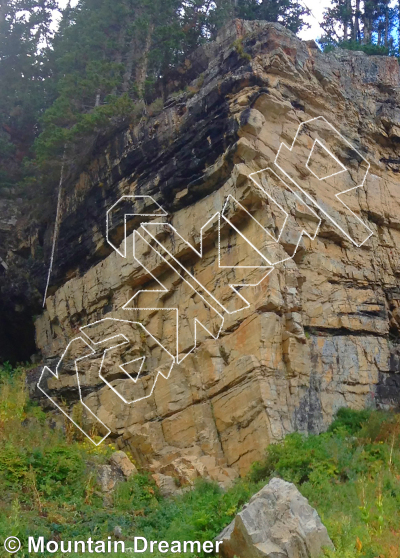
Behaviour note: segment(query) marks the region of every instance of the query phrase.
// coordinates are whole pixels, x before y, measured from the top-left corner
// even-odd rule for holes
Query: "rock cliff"
[[[162,475],[176,476],[182,484],[203,473],[222,482],[245,472],[270,443],[295,430],[311,434],[325,430],[340,407],[397,406],[400,398],[400,265],[398,244],[400,240],[400,124],[399,67],[397,59],[346,51],[323,54],[313,42],[303,42],[276,23],[235,21],[221,32],[216,41],[200,49],[162,85],[167,100],[160,112],[151,113],[98,148],[78,179],[65,180],[62,192],[60,225],[53,273],[45,310],[35,319],[36,346],[52,371],[71,340],[81,335],[79,327],[95,324],[91,338],[95,346],[115,335],[126,335],[129,347],[95,355],[79,363],[79,383],[84,406],[79,420],[93,425],[93,414],[109,428],[120,449],[129,448],[138,462]],[[58,377],[45,377],[48,394],[71,409],[79,399],[74,361],[79,355],[71,353]],[[48,260],[50,254],[51,222],[44,231],[18,242],[34,254],[41,236]],[[179,358],[167,379],[160,375],[153,391],[154,371],[169,368],[163,351],[173,355],[176,347]],[[2,304],[7,305],[13,263],[3,268]],[[45,269],[31,266],[31,284],[43,290]],[[123,195],[128,208],[111,210]],[[115,249],[106,241],[106,215],[110,210],[109,239]],[[39,378],[38,370],[29,377],[32,385]],[[33,300],[26,294],[24,313]],[[134,234],[137,259],[131,257]],[[345,192],[344,205],[335,193]],[[126,363],[126,373],[116,365]],[[146,360],[143,370],[134,368]]]

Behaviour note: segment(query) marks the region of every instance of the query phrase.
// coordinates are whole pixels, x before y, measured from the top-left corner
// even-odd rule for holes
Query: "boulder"
[[[224,541],[220,548],[221,555],[225,558],[262,558],[320,558],[324,547],[333,548],[332,542],[315,509],[310,506],[306,498],[302,496],[295,486],[278,478],[274,478],[268,484],[252,497],[248,504],[244,508],[216,539]]]
[[[114,490],[116,484],[125,480],[123,475],[120,470],[115,468],[110,465],[105,464],[98,467],[97,475],[97,479],[101,489],[103,493],[108,493]]]
[[[137,469],[127,456],[125,452],[121,451],[117,451],[112,454],[109,460],[109,464],[105,464],[98,467],[97,472],[97,480],[104,497],[103,502],[105,506],[110,506],[112,503],[112,494],[118,483],[126,481],[130,476],[138,473]]]
[[[153,478],[159,490],[161,495],[168,498],[176,495],[182,492],[178,487],[173,477],[159,473],[157,473],[152,475],[152,479]]]
[[[132,475],[138,472],[136,467],[131,461],[128,457],[125,452],[121,451],[115,451],[109,459],[111,467],[115,467],[120,470],[126,479],[127,479]]]
[[[177,493],[179,487],[188,490],[192,488],[196,479],[203,478],[216,481],[224,489],[228,488],[233,482],[236,477],[234,470],[220,466],[215,457],[204,455],[200,456],[196,455],[186,455],[183,457],[179,457],[166,464],[161,464],[155,461],[150,468],[155,472],[153,477],[163,496],[170,496]]]

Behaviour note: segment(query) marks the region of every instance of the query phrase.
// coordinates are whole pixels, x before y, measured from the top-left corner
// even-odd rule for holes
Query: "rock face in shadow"
[[[65,402],[70,412],[81,394],[86,408],[108,427],[118,448],[130,450],[136,462],[156,473],[181,477],[182,460],[189,462],[193,476],[205,475],[224,483],[247,471],[268,445],[291,432],[318,433],[326,429],[339,407],[394,407],[399,404],[400,274],[400,194],[398,176],[400,156],[399,69],[397,59],[345,51],[322,54],[313,42],[303,42],[276,23],[234,21],[223,30],[216,41],[200,49],[167,81],[164,108],[135,122],[96,150],[77,180],[68,179],[63,186],[59,236],[46,309],[40,313],[27,284],[45,289],[43,268],[34,266],[38,243],[44,243],[44,261],[49,260],[53,223],[39,223],[40,234],[24,234],[24,222],[17,221],[11,253],[1,252],[1,301],[9,324],[18,309],[35,313],[36,348],[52,371],[71,340],[81,335],[80,327],[97,323],[92,343],[123,334],[129,341],[125,348],[108,352],[103,364],[101,351],[79,362],[79,389],[74,361],[83,355],[69,352],[58,379],[47,374],[46,389],[53,398]],[[106,240],[106,212],[123,196],[142,196],[141,216],[127,219],[127,257],[122,257]],[[155,371],[165,364],[159,342],[171,355],[178,345],[180,364],[175,364],[168,379],[159,375],[154,391]],[[124,211],[114,213],[110,223],[110,240],[119,248],[124,238]],[[144,196],[149,196],[169,213],[160,226],[141,227],[156,206]],[[95,430],[89,411],[82,417],[86,431]],[[16,257],[27,261],[18,283]],[[147,364],[137,377],[135,366],[145,356]],[[203,292],[196,292],[190,276],[202,283]],[[169,309],[178,308],[180,322],[177,342],[176,313]],[[195,340],[195,318],[203,324]],[[133,257],[133,235],[137,242],[137,261]],[[155,293],[159,281],[165,286],[165,293]],[[335,195],[348,189],[342,204]],[[125,363],[136,381],[118,366]],[[36,369],[29,380],[32,386],[39,376]],[[295,150],[289,150],[299,130]],[[150,341],[143,328],[158,341]],[[51,402],[41,397],[50,410]]]
[[[284,481],[278,478],[273,478],[266,486],[253,496],[249,502],[235,518],[229,526],[224,529],[217,539],[223,541],[219,551],[223,558],[280,558],[320,558],[324,548],[334,548],[330,538],[316,511],[309,505],[307,499],[302,496],[293,484]]]

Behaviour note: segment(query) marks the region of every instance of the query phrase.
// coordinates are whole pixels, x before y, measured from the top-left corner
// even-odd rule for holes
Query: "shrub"
[[[334,432],[343,431],[349,435],[353,435],[357,433],[362,427],[365,422],[369,419],[371,415],[371,411],[367,410],[357,411],[347,408],[342,408],[338,410],[338,411],[335,419],[328,429],[328,432]]]
[[[143,472],[120,484],[114,492],[113,505],[104,510],[103,497],[96,481],[96,468],[107,459],[114,447],[105,445],[98,447],[60,430],[51,430],[43,411],[28,401],[23,370],[12,371],[4,366],[0,374],[0,408],[2,415],[0,446],[0,486],[3,494],[0,503],[0,538],[17,535],[26,549],[27,536],[43,536],[47,539],[84,540],[90,536],[95,540],[103,540],[112,535],[115,525],[121,526],[127,547],[134,536],[143,536],[153,540],[205,540],[214,538],[234,517],[246,501],[275,475],[297,484],[300,491],[318,511],[335,545],[335,551],[327,551],[326,558],[400,558],[397,539],[400,529],[400,416],[380,412],[340,410],[327,433],[307,437],[298,433],[290,434],[281,442],[269,446],[263,459],[255,464],[247,477],[237,480],[231,488],[223,490],[217,484],[200,479],[192,490],[170,499],[162,498],[150,474]]]
[[[384,46],[371,43],[367,44],[361,44],[360,42],[351,40],[352,41],[342,41],[338,43],[332,43],[332,42],[321,45],[324,52],[331,52],[338,48],[341,48],[347,50],[364,52],[368,55],[377,55],[386,56],[390,54],[390,49]]]

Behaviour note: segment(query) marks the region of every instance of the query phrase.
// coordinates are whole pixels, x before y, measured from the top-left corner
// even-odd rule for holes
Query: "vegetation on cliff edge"
[[[147,107],[155,98],[164,99],[168,94],[166,87],[171,70],[188,63],[188,56],[199,46],[215,38],[219,30],[229,21],[236,18],[277,22],[296,33],[307,26],[305,17],[311,13],[302,0],[120,0],[81,0],[69,2],[63,10],[58,0],[3,0],[0,4],[0,147],[0,188],[21,187],[24,193],[43,194],[42,189],[51,194],[58,182],[62,161],[66,162],[68,168],[80,167],[100,139],[113,134],[119,127],[131,125],[147,113]],[[399,55],[399,32],[400,0],[394,3],[389,0],[332,0],[320,23],[322,35],[319,41],[323,48],[344,48],[363,50],[367,53]]]

